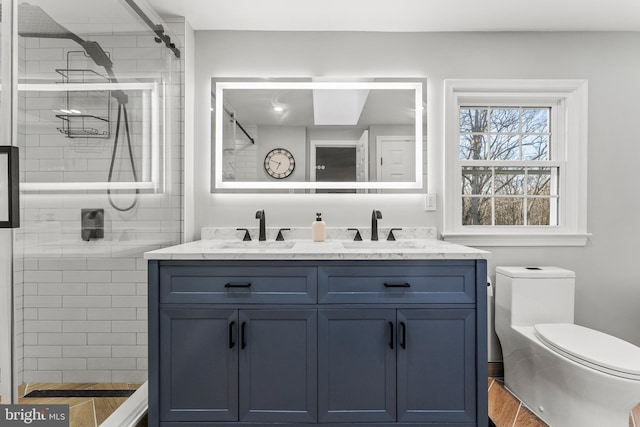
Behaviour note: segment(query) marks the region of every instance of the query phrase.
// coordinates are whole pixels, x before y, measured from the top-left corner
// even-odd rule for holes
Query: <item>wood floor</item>
[[[70,390],[136,390],[141,384],[115,383],[64,383],[60,384],[42,383],[30,383],[20,386],[19,393],[19,403],[46,404],[68,404],[70,408],[70,427],[97,427],[118,407],[127,399],[124,398],[24,398],[31,390],[49,390],[53,389]],[[518,401],[504,386],[501,378],[488,378],[489,394],[489,415],[497,427],[549,427],[539,419]],[[640,404],[634,408],[629,421],[629,427],[640,427]],[[140,422],[137,427],[146,427],[146,419]]]
[[[501,378],[488,378],[489,391],[488,395],[489,409],[489,416],[497,427],[549,427],[541,420],[525,407],[505,388]],[[640,427],[640,404],[633,409],[629,419],[629,427]]]
[[[70,427],[97,427],[128,398],[125,397],[117,397],[63,398],[59,397],[53,398],[25,398],[24,396],[34,390],[136,390],[141,384],[117,383],[29,383],[20,386],[19,391],[19,404],[69,404],[69,409]]]

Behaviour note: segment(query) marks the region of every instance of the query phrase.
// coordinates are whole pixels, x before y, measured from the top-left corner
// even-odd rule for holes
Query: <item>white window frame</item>
[[[446,241],[476,246],[584,246],[590,235],[587,231],[587,87],[587,80],[495,80],[457,79],[444,81],[444,142],[445,168],[443,236]],[[558,224],[547,226],[462,225],[462,168],[473,162],[460,160],[459,135],[459,107],[474,106],[551,106],[552,142],[549,161],[536,161],[535,166],[548,166],[559,167],[559,185]],[[499,165],[510,166],[509,162],[494,161]]]

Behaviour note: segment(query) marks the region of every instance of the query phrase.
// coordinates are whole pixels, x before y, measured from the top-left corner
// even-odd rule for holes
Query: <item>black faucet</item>
[[[378,219],[382,219],[382,215],[380,211],[378,210],[373,210],[372,214],[371,227],[371,240],[374,241],[378,241]]]
[[[259,241],[266,241],[265,220],[266,222],[265,212],[264,210],[260,210],[256,212],[256,214],[255,218],[260,220],[259,227]]]

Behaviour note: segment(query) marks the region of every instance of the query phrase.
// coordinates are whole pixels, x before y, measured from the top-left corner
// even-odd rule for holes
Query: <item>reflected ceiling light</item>
[[[283,112],[284,110],[285,109],[281,106],[274,106],[274,111],[279,112]]]

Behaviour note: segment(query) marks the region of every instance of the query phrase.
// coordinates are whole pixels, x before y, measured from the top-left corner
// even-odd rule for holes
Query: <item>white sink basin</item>
[[[342,246],[346,249],[396,249],[410,249],[418,247],[415,241],[406,241],[401,240],[397,241],[356,241],[342,242]]]
[[[223,241],[218,245],[222,249],[291,249],[295,244],[295,242],[289,241]]]

